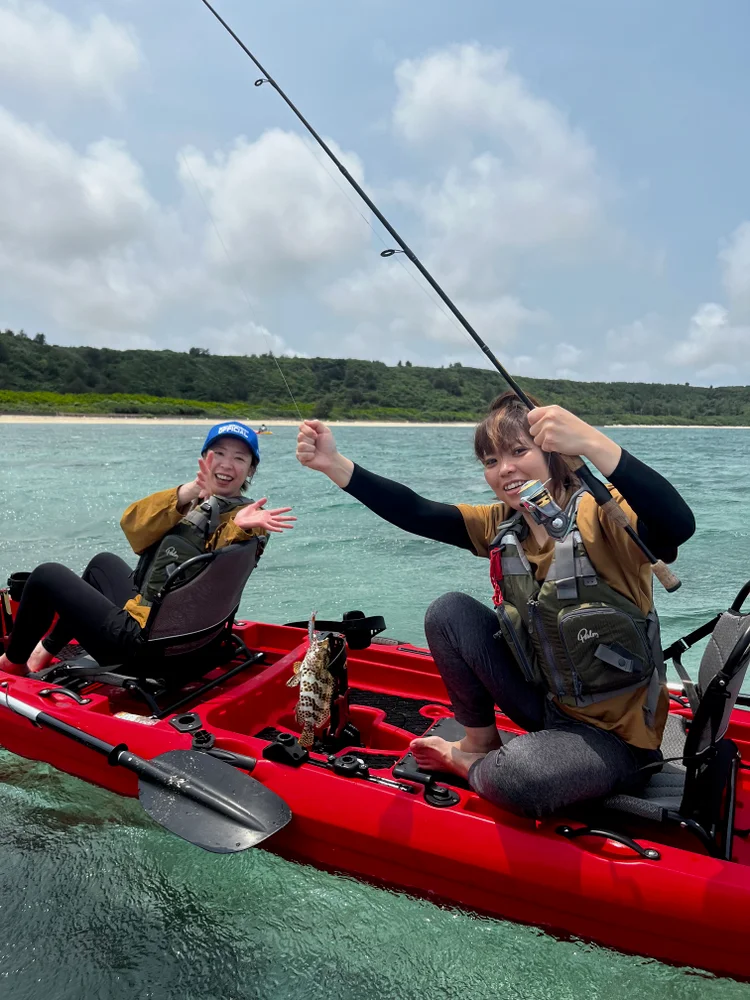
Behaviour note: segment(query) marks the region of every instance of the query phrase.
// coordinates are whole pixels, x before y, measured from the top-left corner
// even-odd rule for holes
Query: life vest
[[[241,497],[225,498],[212,495],[206,500],[200,502],[168,533],[141,556],[134,574],[134,582],[141,595],[141,605],[150,607],[170,576],[182,565],[190,559],[205,552],[207,543],[217,528],[223,515],[252,501]],[[201,567],[197,566],[194,573],[186,574],[186,581],[199,572]]]
[[[520,511],[501,524],[490,546],[490,573],[494,591],[493,597],[501,633],[528,681],[543,687],[563,705],[581,708],[648,685],[649,690],[645,710],[646,723],[652,726],[662,684],[666,682],[666,670],[661,649],[659,623],[654,607],[644,615],[638,606],[599,578],[588,556],[577,525],[578,507],[585,490],[578,490],[571,499],[565,513],[574,513],[569,534],[555,543],[553,560],[542,584],[537,581],[522,545],[530,529]]]

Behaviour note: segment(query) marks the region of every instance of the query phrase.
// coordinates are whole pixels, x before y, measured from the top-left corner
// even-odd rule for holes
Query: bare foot
[[[502,745],[500,734],[495,726],[474,728],[465,727],[466,732],[463,738],[454,744],[460,751],[472,754],[485,754],[495,749],[499,749]]]
[[[43,645],[41,640],[36,646],[30,655],[28,661],[28,667],[31,672],[35,672],[43,669],[51,663],[53,656]]]
[[[485,757],[489,750],[478,752],[472,752],[461,749],[463,741],[452,743],[436,736],[414,739],[410,745],[410,749],[420,769],[428,771],[442,771],[456,774],[466,778],[471,767],[476,761]]]
[[[11,674],[22,675],[26,675],[26,664],[14,664],[8,659],[7,655],[3,653],[0,657],[0,670]]]

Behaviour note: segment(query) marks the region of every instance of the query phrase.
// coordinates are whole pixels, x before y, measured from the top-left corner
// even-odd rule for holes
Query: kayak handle
[[[447,807],[455,805],[461,800],[458,793],[447,785],[436,782],[434,776],[423,772],[410,770],[398,764],[392,770],[393,777],[403,780],[420,784],[424,786],[424,798],[428,804],[438,807]]]
[[[653,848],[645,848],[626,835],[609,830],[585,826],[574,829],[566,825],[556,827],[556,832],[570,840],[583,836],[599,837],[610,840],[629,848],[645,860],[661,860],[661,853]]]
[[[36,693],[41,697],[50,697],[56,694],[63,695],[71,698],[80,705],[86,705],[91,702],[91,698],[84,698],[76,692],[60,687],[54,687],[52,688],[45,688]]]

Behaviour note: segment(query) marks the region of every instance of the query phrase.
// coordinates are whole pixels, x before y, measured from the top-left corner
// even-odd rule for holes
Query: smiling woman
[[[534,818],[638,782],[640,768],[661,762],[660,746],[669,704],[657,617],[653,605],[651,564],[624,532],[610,529],[595,500],[565,464],[562,455],[582,454],[610,481],[607,488],[638,534],[663,560],[675,560],[677,549],[695,530],[692,512],[669,483],[602,433],[560,406],[537,407],[529,412],[512,391],[497,397],[475,432],[475,452],[498,502],[482,505],[436,503],[361,468],[338,452],[331,431],[319,421],[305,421],[299,429],[297,455],[300,463],[323,473],[382,517],[403,529],[489,558],[494,610],[463,593],[448,593],[429,605],[424,626],[432,654],[449,692],[456,718],[466,735],[453,744],[433,735],[413,740],[410,749],[422,770],[454,772],[465,778],[478,793],[505,808]],[[529,504],[523,487],[533,480],[545,484],[560,523],[555,529],[539,507]],[[502,746],[495,722],[495,705],[527,732]]]
[[[266,497],[252,502],[242,497],[261,460],[255,431],[238,422],[224,422],[211,428],[202,447],[197,474],[192,481],[155,493],[128,506],[120,524],[134,552],[141,558],[134,571],[115,553],[99,553],[90,561],[81,578],[61,564],[46,563],[36,568],[26,583],[8,649],[0,658],[0,669],[13,673],[42,670],[74,636],[103,667],[137,655],[153,601],[175,569],[198,554],[292,527],[291,507],[265,510]],[[56,614],[59,620],[49,633]]]

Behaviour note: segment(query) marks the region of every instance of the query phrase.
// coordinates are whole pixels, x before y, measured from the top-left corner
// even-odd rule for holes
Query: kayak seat
[[[154,714],[160,717],[175,710],[175,703],[163,709],[156,699],[168,692],[173,693],[242,653],[244,658],[242,665],[233,669],[232,673],[257,660],[232,631],[233,622],[247,581],[262,553],[264,539],[253,538],[191,558],[175,570],[153,602],[137,654],[118,664],[100,664],[89,655],[55,664],[38,673],[38,677],[47,681],[70,686],[82,681],[98,681],[123,688],[145,700]],[[189,694],[183,701],[195,698],[209,687],[205,686]]]
[[[642,788],[613,795],[602,801],[605,809],[663,823],[676,823],[696,834],[711,855],[730,861],[732,855],[736,786],[740,755],[735,743],[724,737],[750,661],[750,613],[742,613],[741,609],[750,588],[748,583],[740,592],[731,608],[712,621],[709,641],[701,660],[697,685],[685,681],[685,690],[693,709],[692,718],[671,713],[668,717],[662,747],[665,762],[660,771],[652,775]],[[665,650],[682,676],[687,674],[681,662],[682,652],[707,633],[704,627]]]

